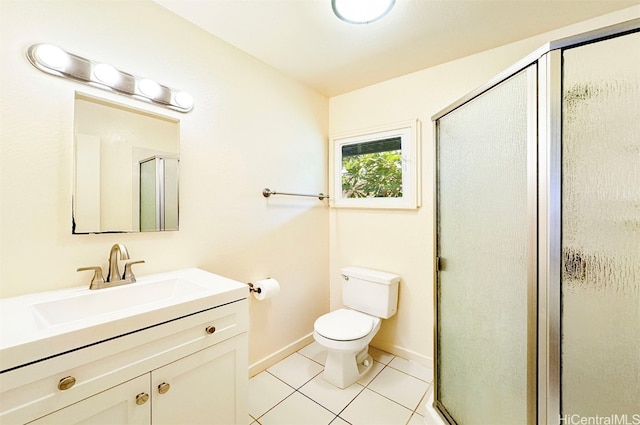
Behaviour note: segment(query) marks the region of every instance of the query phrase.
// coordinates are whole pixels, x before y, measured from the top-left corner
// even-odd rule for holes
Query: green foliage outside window
[[[348,198],[402,197],[402,159],[401,150],[394,150],[343,157],[342,166],[342,185],[343,197]]]

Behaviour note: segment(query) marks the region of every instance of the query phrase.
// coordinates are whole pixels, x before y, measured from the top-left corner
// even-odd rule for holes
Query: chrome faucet
[[[89,289],[98,289],[121,285],[135,282],[136,278],[132,271],[132,265],[146,262],[142,260],[126,262],[122,276],[120,276],[118,261],[118,254],[121,260],[127,260],[130,258],[127,248],[122,244],[114,244],[110,250],[109,261],[109,268],[106,280],[103,278],[102,268],[98,266],[82,267],[77,269],[77,271],[94,270],[94,275],[91,281]]]

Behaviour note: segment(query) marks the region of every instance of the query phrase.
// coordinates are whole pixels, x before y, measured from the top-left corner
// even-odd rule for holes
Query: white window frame
[[[416,119],[355,132],[338,134],[331,137],[330,150],[330,206],[340,208],[417,209],[420,205],[419,169],[420,161],[419,144],[420,134],[420,121]],[[342,147],[347,145],[386,139],[400,136],[403,167],[402,180],[403,196],[391,198],[384,197],[374,198],[343,198],[342,193]]]

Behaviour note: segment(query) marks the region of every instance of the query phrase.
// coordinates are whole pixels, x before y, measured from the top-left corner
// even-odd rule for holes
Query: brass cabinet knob
[[[170,388],[170,384],[166,383],[160,383],[162,384],[158,385],[158,391],[160,394],[164,394],[168,392]]]
[[[142,405],[146,403],[149,399],[149,394],[143,392],[143,393],[138,394],[136,397],[136,404],[138,405]]]
[[[71,388],[75,385],[76,381],[76,379],[75,378],[71,376],[67,376],[67,377],[61,379],[58,384],[58,389],[63,391]]]
[[[216,329],[215,326],[207,326],[205,330],[207,334],[211,335],[211,334],[215,333]]]

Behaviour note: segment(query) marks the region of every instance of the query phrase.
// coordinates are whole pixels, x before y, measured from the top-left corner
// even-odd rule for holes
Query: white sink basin
[[[35,304],[32,305],[33,312],[43,325],[54,326],[107,314],[111,314],[125,310],[142,307],[149,304],[165,301],[176,300],[205,291],[206,287],[181,278],[173,278],[142,283],[136,283],[120,286],[77,293],[73,296]]]
[[[248,285],[200,269],[192,268],[138,277],[137,282],[116,287],[90,290],[88,284],[80,287],[44,292],[17,297],[0,299],[0,372],[7,371],[39,360],[170,321],[219,306],[247,298],[249,294]]]

